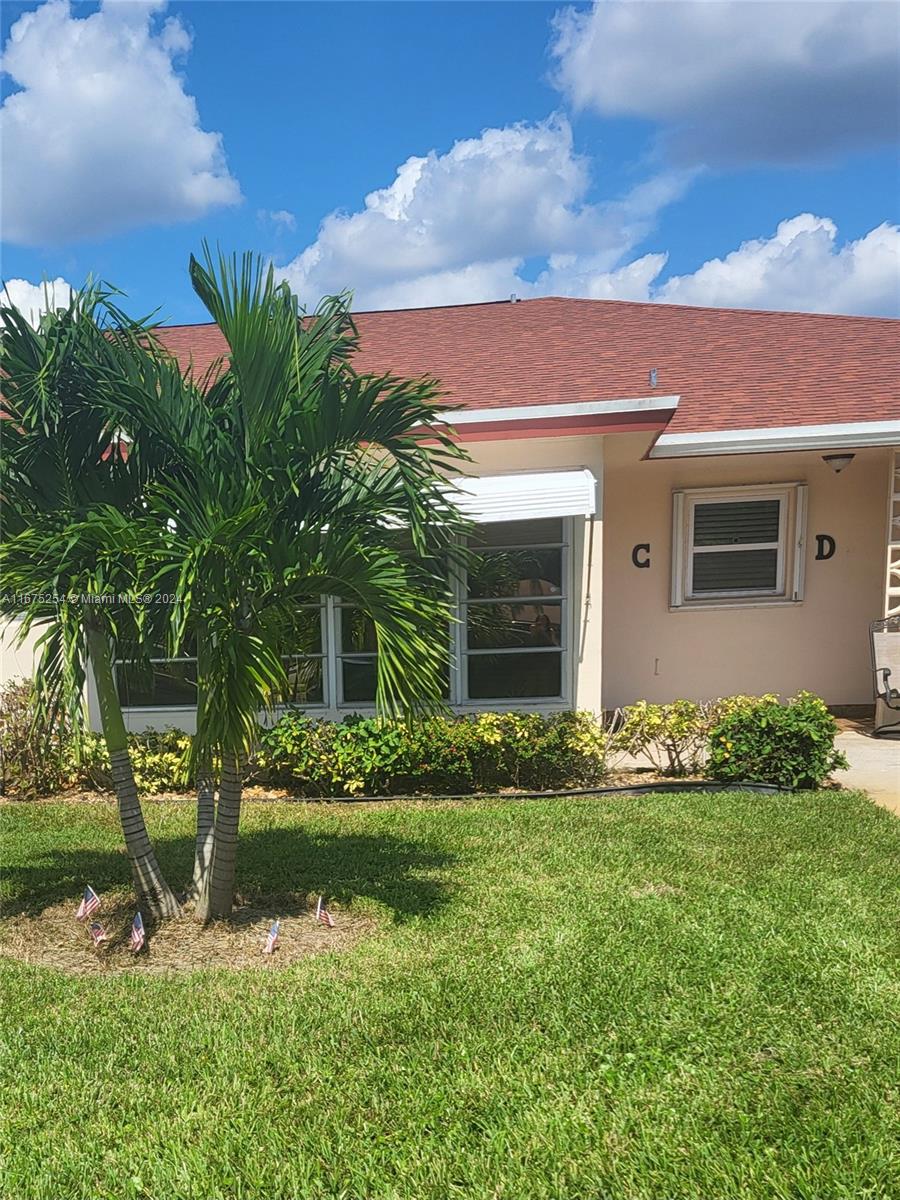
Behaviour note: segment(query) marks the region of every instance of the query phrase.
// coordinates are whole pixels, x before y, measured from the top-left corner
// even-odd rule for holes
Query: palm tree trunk
[[[216,810],[214,786],[210,778],[201,778],[198,782],[195,859],[191,891],[191,895],[195,900],[202,896],[208,877],[212,854]]]
[[[221,777],[213,831],[212,854],[208,875],[197,905],[196,915],[198,920],[205,922],[228,917],[232,910],[235,884],[238,832],[242,792],[243,764],[232,753],[223,756]]]
[[[135,890],[139,902],[157,917],[174,917],[180,914],[179,906],[161,871],[147,831],[130,760],[126,731],[114,679],[109,643],[105,631],[88,617],[86,621],[87,644],[97,690],[103,732],[109,756],[115,793]]]

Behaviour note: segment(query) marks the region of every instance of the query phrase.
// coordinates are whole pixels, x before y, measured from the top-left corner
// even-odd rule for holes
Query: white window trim
[[[671,610],[685,610],[749,606],[786,605],[802,602],[804,589],[807,494],[807,484],[799,482],[774,484],[753,484],[714,488],[677,489],[673,494]],[[712,593],[691,593],[694,554],[698,552],[693,543],[694,513],[698,504],[760,500],[780,500],[778,543],[741,544],[734,547],[703,547],[700,552],[708,553],[777,548],[777,576],[775,589],[735,589]]]

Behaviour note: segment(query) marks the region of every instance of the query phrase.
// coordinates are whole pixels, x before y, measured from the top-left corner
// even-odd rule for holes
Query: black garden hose
[[[323,804],[401,801],[476,801],[489,799],[506,800],[518,800],[599,796],[636,796],[663,793],[701,792],[708,793],[733,792],[748,792],[766,794],[792,794],[796,789],[750,782],[742,783],[724,783],[688,781],[666,781],[658,783],[560,790],[538,791],[448,794],[403,794],[318,797],[290,797],[287,802],[319,803]]]

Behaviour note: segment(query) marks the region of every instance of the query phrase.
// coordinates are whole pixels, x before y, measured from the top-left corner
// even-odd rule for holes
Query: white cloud
[[[773,237],[746,242],[723,258],[710,259],[692,274],[672,277],[654,292],[653,298],[671,303],[879,315],[900,315],[900,227],[884,223],[860,238],[838,246],[836,225],[832,220],[805,213],[780,223]]]
[[[610,270],[651,231],[660,210],[683,192],[691,175],[673,171],[640,184],[622,199],[593,205],[585,200],[591,183],[587,162],[574,151],[570,125],[558,116],[546,122],[485,130],[480,137],[459,141],[446,153],[411,158],[399,167],[393,184],[366,195],[363,209],[352,214],[333,212],[322,221],[316,241],[281,270],[304,300],[315,302],[321,295],[352,287],[358,309],[443,304],[530,294],[534,287],[521,272],[533,258],[550,259],[550,265],[588,258],[593,272]]]
[[[23,279],[12,279],[7,281],[0,295],[0,300],[5,306],[17,308],[32,325],[36,326],[42,314],[51,309],[67,307],[72,297],[74,289],[65,279],[59,278],[40,284],[33,284]]]
[[[357,309],[427,306],[552,295],[709,305],[893,315],[900,312],[900,230],[885,223],[854,242],[840,243],[834,221],[806,213],[782,222],[772,236],[747,242],[732,252],[704,263],[697,271],[663,280],[668,255],[658,251],[634,258],[633,252],[652,230],[659,212],[682,193],[691,177],[690,172],[664,173],[637,186],[621,200],[592,204],[585,199],[590,181],[586,161],[575,154],[568,122],[555,118],[539,124],[487,130],[478,138],[458,142],[445,154],[411,158],[399,168],[391,186],[369,193],[360,212],[330,214],[320,225],[318,239],[280,270],[305,302],[314,304],[322,295],[352,288]]]
[[[730,164],[753,162],[785,163],[830,157],[836,152],[897,139],[900,108],[900,74],[897,70],[900,30],[896,5],[882,0],[712,0],[674,0],[665,4],[636,0],[599,0],[591,10],[568,8],[557,14],[552,51],[557,60],[556,85],[577,108],[592,108],[606,116],[632,116],[662,123],[668,146],[680,162]]]
[[[202,129],[196,102],[186,91],[173,63],[190,49],[191,38],[178,18],[158,19],[166,0],[104,0],[99,10],[84,18],[72,16],[68,0],[52,0],[25,14],[12,26],[2,65],[21,90],[9,95],[0,110],[3,168],[3,238],[27,246],[102,236],[147,223],[166,223],[197,218],[214,206],[238,203],[241,190],[226,165],[221,135]]]
[[[276,210],[258,209],[257,218],[261,225],[274,227],[278,231],[294,231],[296,227],[296,219],[295,214],[287,210]]]
[[[900,227],[882,224],[859,239],[838,245],[838,230],[833,220],[805,213],[780,223],[773,237],[750,240],[722,258],[709,259],[695,271],[658,282],[667,262],[666,254],[648,254],[613,272],[591,274],[576,263],[554,277],[538,281],[539,289],[560,294],[693,305],[892,316],[900,315]]]

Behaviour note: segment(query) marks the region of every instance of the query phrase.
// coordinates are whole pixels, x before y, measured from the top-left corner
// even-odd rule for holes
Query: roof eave
[[[445,410],[441,415],[460,440],[465,442],[496,439],[588,435],[642,431],[657,432],[665,429],[680,400],[678,394],[599,401],[568,402],[472,409]]]
[[[837,450],[900,445],[900,419],[856,422],[679,433],[662,433],[649,452],[649,458],[694,457],[798,451]]]

